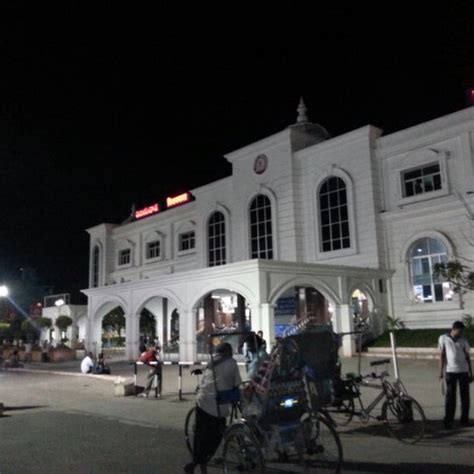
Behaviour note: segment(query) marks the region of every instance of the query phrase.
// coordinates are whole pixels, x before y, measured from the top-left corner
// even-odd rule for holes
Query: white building
[[[144,307],[155,316],[160,341],[179,337],[180,360],[196,360],[201,352],[202,333],[230,326],[264,331],[265,339],[272,341],[276,331],[313,313],[322,322],[332,322],[336,331],[347,332],[353,328],[353,310],[368,314],[375,333],[382,330],[386,313],[401,318],[408,327],[445,327],[471,309],[473,296],[465,295],[463,302],[446,284],[433,278],[432,265],[455,256],[472,257],[474,203],[473,154],[474,108],[470,108],[384,137],[377,127],[367,126],[333,138],[321,126],[308,122],[303,102],[299,103],[297,123],[280,132],[224,156],[234,168],[231,176],[136,211],[135,217],[120,225],[102,223],[90,229],[90,288],[83,292],[88,296],[87,341],[93,349],[100,345],[101,321],[106,313],[119,305],[125,313],[127,357],[136,357],[139,341],[139,316]],[[353,341],[346,337],[343,346],[347,355],[353,350]]]

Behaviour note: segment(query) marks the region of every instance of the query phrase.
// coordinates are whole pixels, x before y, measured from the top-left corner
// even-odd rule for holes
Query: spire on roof
[[[297,119],[297,123],[301,123],[308,122],[307,109],[307,108],[304,102],[303,97],[300,97],[300,101],[297,110],[298,114]]]

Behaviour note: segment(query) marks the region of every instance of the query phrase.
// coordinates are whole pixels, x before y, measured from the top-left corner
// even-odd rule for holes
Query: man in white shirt
[[[447,334],[440,336],[438,346],[441,353],[440,362],[440,380],[445,376],[447,391],[446,389],[445,412],[444,424],[446,429],[452,429],[456,406],[456,387],[459,382],[461,402],[461,424],[465,426],[469,425],[469,410],[470,400],[469,385],[472,381],[472,368],[469,354],[470,348],[467,339],[463,336],[464,324],[460,321],[456,321],[453,325],[451,331]]]
[[[81,363],[81,372],[85,374],[94,372],[93,371],[94,364],[93,360],[93,356],[92,352],[88,352],[86,356],[84,358]]]

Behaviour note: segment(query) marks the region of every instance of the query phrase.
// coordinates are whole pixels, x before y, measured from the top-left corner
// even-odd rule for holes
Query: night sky
[[[474,85],[474,16],[471,2],[450,2],[448,7],[418,11],[410,10],[394,12],[389,3],[379,3],[376,9],[325,7],[316,2],[287,3],[266,12],[230,3],[218,10],[191,9],[182,3],[175,9],[162,4],[152,10],[138,8],[132,1],[122,11],[111,2],[51,2],[47,6],[5,1],[0,8],[0,197],[2,208],[0,224],[0,279],[7,281],[25,267],[35,268],[40,282],[54,285],[56,292],[73,291],[87,287],[88,239],[85,228],[104,222],[122,222],[129,214],[132,203],[142,205],[228,175],[232,171],[222,155],[280,130],[295,121],[298,98],[304,94],[311,119],[327,128],[333,137],[370,123],[389,133],[466,107],[465,90]]]

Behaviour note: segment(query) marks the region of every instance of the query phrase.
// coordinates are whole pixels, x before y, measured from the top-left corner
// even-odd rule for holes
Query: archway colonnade
[[[98,352],[102,344],[101,334],[103,317],[114,308],[121,307],[125,317],[125,354],[127,359],[134,359],[138,356],[140,343],[140,315],[145,308],[156,320],[156,333],[162,345],[177,359],[191,362],[199,359],[203,350],[203,341],[208,333],[223,330],[262,330],[269,345],[288,328],[309,316],[315,317],[322,324],[331,324],[336,332],[343,333],[352,332],[355,303],[359,302],[366,312],[369,306],[363,301],[366,297],[370,302],[371,321],[376,332],[380,332],[383,325],[383,314],[387,313],[388,294],[385,289],[390,276],[389,272],[364,268],[258,260],[251,260],[232,264],[159,276],[155,278],[90,289],[83,291],[88,297],[88,314],[86,328],[86,344],[88,349]],[[351,355],[354,351],[354,340],[351,336],[343,338],[343,355]]]

